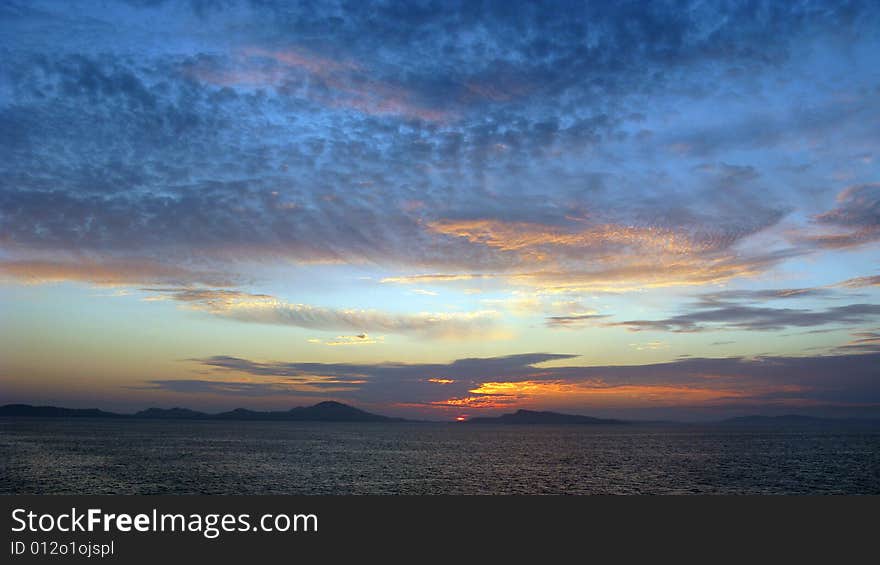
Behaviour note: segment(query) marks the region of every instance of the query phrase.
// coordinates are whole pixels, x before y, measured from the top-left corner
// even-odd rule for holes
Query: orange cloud
[[[873,286],[880,286],[880,275],[874,275],[870,276],[865,276],[848,279],[832,286],[839,286],[849,288],[861,288]]]
[[[640,258],[620,257],[619,264],[591,270],[548,270],[510,275],[512,282],[540,288],[547,292],[598,291],[617,292],[633,290],[674,286],[696,286],[718,284],[737,278],[758,276],[780,259],[774,256],[760,257],[755,259],[741,258],[732,255],[714,258],[694,256],[671,259],[660,256]]]
[[[456,273],[443,273],[382,278],[381,283],[396,284],[452,283],[476,279],[482,279],[531,288],[546,294],[562,294],[576,292],[619,292],[676,286],[697,286],[719,284],[738,278],[759,276],[772,266],[784,259],[784,254],[770,254],[754,257],[739,257],[734,254],[716,257],[708,256],[670,258],[657,255],[641,257],[626,255],[594,260],[591,268],[579,268],[575,265],[552,264],[544,268],[518,272],[482,274]]]
[[[709,249],[708,243],[698,244],[693,239],[669,229],[608,224],[593,226],[583,230],[571,232],[538,224],[523,222],[503,222],[495,220],[475,220],[453,221],[428,222],[427,227],[437,233],[465,238],[472,243],[478,243],[505,251],[518,251],[541,260],[545,256],[535,248],[544,247],[605,248],[609,245],[631,247],[657,252],[686,255]]]
[[[223,273],[204,271],[199,271],[177,266],[166,265],[149,259],[131,259],[98,261],[91,259],[77,259],[75,260],[24,260],[0,261],[0,281],[23,282],[29,284],[39,284],[56,283],[69,281],[89,283],[102,286],[114,286],[147,284],[184,285],[192,283],[198,283],[216,286],[229,286],[236,283]]]
[[[437,407],[468,407],[477,409],[482,408],[491,409],[518,406],[520,399],[514,396],[499,396],[472,396],[452,398],[446,400],[429,402],[429,405]]]
[[[492,274],[439,274],[386,278],[383,282],[403,283],[456,281],[471,278],[494,278],[551,292],[590,291],[621,291],[656,287],[715,284],[741,277],[755,276],[782,260],[791,256],[791,252],[767,252],[755,255],[742,254],[730,248],[734,241],[733,236],[717,236],[695,235],[666,228],[605,224],[595,225],[576,230],[525,222],[506,222],[495,220],[440,220],[425,224],[428,230],[439,235],[457,238],[495,250],[514,262],[512,271]]]
[[[487,409],[575,404],[586,407],[600,407],[604,406],[627,407],[696,405],[716,402],[733,402],[754,396],[756,392],[752,387],[748,391],[730,387],[715,388],[679,385],[609,385],[601,381],[576,382],[554,381],[523,381],[519,382],[485,382],[468,391],[471,395],[432,402],[434,406],[483,408]],[[767,392],[798,392],[802,388],[786,384]]]

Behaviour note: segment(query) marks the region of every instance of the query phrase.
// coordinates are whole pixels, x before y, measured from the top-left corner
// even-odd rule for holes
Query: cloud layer
[[[188,393],[237,394],[242,389],[265,395],[306,393],[325,397],[354,398],[364,402],[388,402],[404,406],[419,406],[437,409],[508,409],[515,406],[544,404],[596,408],[649,408],[660,406],[683,408],[708,405],[787,406],[794,409],[822,405],[880,406],[880,385],[875,376],[880,354],[873,352],[860,355],[837,355],[800,357],[716,358],[695,358],[636,366],[561,366],[557,363],[572,359],[573,355],[534,353],[500,357],[459,359],[450,363],[417,364],[403,363],[328,363],[260,362],[226,355],[194,360],[225,378],[151,382],[151,386]],[[875,334],[859,338],[871,341]]]
[[[527,4],[452,4],[428,17],[422,7],[365,3],[354,6],[293,7],[282,3],[122,3],[70,12],[63,3],[47,2],[39,7],[17,2],[4,5],[0,146],[0,242],[18,260],[31,261],[33,254],[78,254],[109,269],[137,258],[181,264],[212,259],[237,270],[252,259],[376,264],[409,272],[520,274],[519,282],[542,285],[680,285],[723,281],[758,274],[805,250],[748,250],[743,242],[770,229],[799,206],[801,197],[766,176],[787,162],[746,162],[785,149],[793,136],[824,133],[832,126],[849,134],[849,146],[864,153],[865,124],[878,122],[880,107],[859,81],[843,101],[822,74],[801,94],[812,119],[786,114],[771,120],[739,100],[766,98],[765,109],[781,102],[764,78],[800,76],[800,51],[815,43],[837,58],[837,41],[873,45],[880,16],[873,3],[831,2],[814,5],[749,4],[633,7],[576,3],[549,12]],[[840,231],[800,237],[798,245],[832,250],[877,241],[876,182],[844,188],[833,207],[814,213],[816,226]],[[730,124],[699,111],[720,104],[729,109]],[[734,147],[745,162],[728,163],[717,155]],[[152,20],[163,34],[145,37],[138,25]],[[836,159],[832,146],[816,147],[815,154]],[[849,66],[862,64],[858,49],[847,58]],[[810,182],[808,176],[791,179],[796,186]]]

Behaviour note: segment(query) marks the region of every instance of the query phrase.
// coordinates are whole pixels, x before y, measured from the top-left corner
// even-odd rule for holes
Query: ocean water
[[[0,419],[0,493],[79,494],[616,494],[880,494],[880,430],[731,429],[714,426],[529,426],[259,422],[226,422]]]

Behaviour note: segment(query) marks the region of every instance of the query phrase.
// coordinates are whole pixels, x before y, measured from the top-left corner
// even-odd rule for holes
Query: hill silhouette
[[[227,420],[274,420],[297,421],[341,421],[364,422],[378,422],[401,421],[402,419],[383,416],[367,412],[342,403],[331,401],[325,401],[312,406],[292,408],[288,411],[282,411],[260,412],[243,409],[239,409],[214,415],[213,418]]]
[[[374,414],[342,403],[331,401],[326,401],[310,406],[293,408],[287,411],[255,411],[242,408],[216,414],[205,413],[184,408],[173,408],[169,409],[151,408],[129,415],[121,414],[95,409],[73,409],[48,406],[34,406],[23,404],[15,404],[0,406],[0,417],[27,417],[60,418],[85,417],[98,418],[154,419],[183,420],[249,420],[294,421],[361,422],[396,422],[405,420]]]
[[[178,407],[167,409],[153,407],[131,414],[116,413],[94,408],[84,409],[22,404],[11,404],[0,406],[0,417],[13,418],[109,418],[127,420],[211,420],[234,421],[297,421],[328,422],[413,422],[417,421],[374,414],[340,402],[324,401],[311,406],[296,407],[286,411],[258,411],[241,408],[214,414]],[[515,424],[519,425],[560,424],[595,425],[658,424],[679,424],[673,421],[656,422],[609,419],[544,411],[520,409],[515,412],[493,417],[476,417],[468,419],[465,423],[480,424]],[[854,426],[875,428],[880,426],[880,420],[861,418],[830,418],[790,414],[779,416],[750,415],[715,421],[715,425],[734,427],[755,427],[774,428]]]
[[[0,407],[0,416],[11,417],[33,417],[56,418],[74,418],[78,417],[99,418],[120,418],[125,416],[118,414],[97,409],[75,409],[50,406],[33,406],[25,404],[11,404]]]
[[[138,418],[161,419],[202,419],[210,417],[209,414],[184,408],[177,407],[169,409],[163,409],[154,407],[135,413],[133,417]]]

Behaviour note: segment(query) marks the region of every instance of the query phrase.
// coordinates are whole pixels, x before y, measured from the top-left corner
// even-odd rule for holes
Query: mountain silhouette
[[[487,423],[502,424],[523,424],[527,425],[542,424],[583,424],[594,425],[627,424],[628,422],[622,420],[604,419],[585,416],[564,414],[546,411],[535,411],[520,409],[514,413],[504,414],[497,417],[478,417],[465,420],[469,423],[485,424]]]
[[[205,413],[184,408],[177,407],[169,409],[162,409],[153,407],[136,413],[132,417],[139,418],[162,419],[203,419],[211,416]]]
[[[345,422],[397,422],[406,420],[370,413],[342,403],[327,400],[311,406],[293,408],[288,411],[255,411],[242,408],[216,414],[210,414],[183,408],[173,408],[169,409],[151,408],[129,415],[120,414],[94,409],[74,409],[45,406],[39,407],[22,404],[0,406],[0,417],[28,417],[61,418],[81,417],[104,418],[191,420],[201,419],[222,420],[310,421]]]
[[[324,422],[416,422],[412,420],[377,415],[340,402],[326,401],[310,406],[296,407],[286,411],[258,411],[241,408],[214,414],[178,407],[167,409],[152,407],[133,414],[121,414],[93,408],[83,409],[21,404],[11,404],[0,406],[0,417],[13,418],[100,418],[156,420],[213,420],[236,421],[301,421]],[[790,414],[779,416],[769,416],[755,415],[736,417],[714,422],[715,425],[734,427],[757,427],[774,428],[856,426],[873,428],[880,427],[880,420],[859,418],[829,418]],[[468,419],[465,423],[482,424],[509,424],[528,425],[551,424],[606,425],[633,424],[637,422],[549,412],[520,409],[513,413],[504,414],[497,417],[476,417]],[[638,421],[639,425],[656,424],[678,424],[672,421],[654,422]]]
[[[402,421],[402,419],[388,417],[370,413],[342,403],[331,401],[325,401],[312,406],[292,408],[288,411],[280,411],[260,412],[240,408],[211,416],[215,419],[232,420],[273,420],[296,421],[377,422]]]

